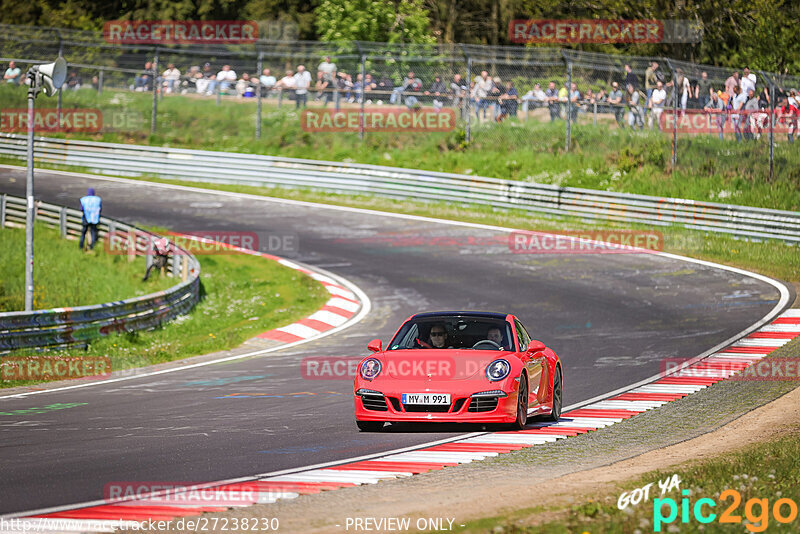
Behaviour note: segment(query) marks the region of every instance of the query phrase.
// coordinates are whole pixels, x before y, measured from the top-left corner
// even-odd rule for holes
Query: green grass
[[[564,122],[552,124],[535,119],[525,122],[486,123],[473,126],[473,142],[467,147],[463,127],[452,132],[368,134],[362,142],[355,133],[312,133],[303,131],[290,100],[279,110],[271,100],[264,104],[261,140],[255,140],[255,102],[226,97],[218,107],[213,98],[173,95],[159,101],[158,132],[150,135],[151,94],[108,91],[99,96],[91,89],[64,92],[64,107],[100,108],[106,115],[105,124],[111,126],[115,111],[135,118],[130,127],[96,133],[70,134],[70,138],[263,154],[384,165],[471,174],[542,183],[792,210],[800,210],[800,142],[789,146],[781,135],[775,150],[775,180],[768,182],[768,149],[766,141],[740,144],[710,136],[680,136],[678,150],[678,166],[671,174],[671,136],[657,132],[631,133],[603,121],[597,127],[587,123],[585,116],[573,130],[572,151],[564,153]],[[0,85],[0,104],[5,108],[24,108],[25,89]],[[55,102],[41,98],[37,105],[53,107]]]
[[[74,349],[47,351],[50,356],[110,356],[113,371],[145,366],[232,348],[260,333],[295,321],[320,308],[330,296],[323,286],[306,275],[264,258],[243,254],[198,256],[201,266],[201,300],[190,314],[178,318],[154,330],[108,336],[92,342],[86,351]],[[131,278],[120,286],[128,289],[130,293],[121,292],[117,298],[133,297],[134,286],[139,285],[141,294],[172,286],[175,280],[168,277],[144,284],[140,281],[144,270],[144,260],[140,258],[141,268],[131,267],[124,256],[107,257],[117,269],[116,278]],[[66,280],[85,280],[83,273],[87,268],[83,263],[60,263],[49,268],[41,267],[39,283],[43,283],[46,276],[62,283]],[[0,387],[31,385],[33,381],[0,381]],[[87,255],[85,260],[94,262],[108,255],[100,254],[94,257]],[[13,356],[33,355],[35,353],[18,351]],[[113,299],[92,297],[92,301],[104,302]],[[73,248],[79,252],[74,242],[63,241]],[[56,236],[53,245],[62,245]],[[68,298],[62,297],[59,303],[69,302]],[[37,234],[44,237],[45,231],[37,230]],[[1,239],[9,229],[0,232]],[[45,248],[43,239],[40,250]],[[3,280],[9,279],[4,273]]]
[[[41,309],[98,304],[140,296],[165,289],[176,283],[176,279],[153,277],[146,283],[140,282],[145,270],[145,261],[142,256],[130,263],[127,256],[107,253],[101,241],[92,252],[83,252],[78,247],[77,241],[61,239],[57,231],[41,224],[37,224],[34,233],[34,309]],[[0,274],[0,312],[24,310],[25,229],[7,227],[0,229]]]
[[[660,525],[660,532],[748,532],[746,525],[759,531],[755,524],[760,522],[761,507],[751,504],[750,522],[746,513],[747,504],[750,499],[768,499],[769,515],[766,519],[767,532],[796,532],[798,518],[787,525],[780,525],[772,514],[773,506],[779,498],[791,499],[796,505],[800,500],[800,436],[792,434],[764,443],[750,446],[738,452],[726,454],[707,461],[687,463],[676,469],[650,472],[617,488],[616,492],[602,495],[573,506],[547,511],[561,517],[542,524],[533,524],[532,518],[544,510],[540,507],[517,510],[506,516],[480,519],[466,524],[459,532],[489,532],[509,534],[560,533],[637,533],[655,532],[655,498],[675,499],[678,512],[676,519]],[[649,501],[618,509],[617,502],[623,492],[631,492],[651,483]],[[741,523],[722,524],[718,521],[722,513],[733,504],[733,497],[720,498],[720,494],[727,489],[735,490],[741,497],[741,501],[732,514],[741,517]],[[703,525],[695,519],[692,511],[695,504],[700,498],[709,498],[716,502],[715,509],[703,504],[702,514],[716,513],[717,517],[713,522]],[[679,490],[675,489],[662,495],[657,481],[671,478],[676,473],[681,481]],[[688,523],[681,523],[681,501],[688,498],[689,510]],[[663,504],[663,517],[669,517],[669,505]],[[781,514],[789,516],[789,506],[783,504]],[[689,491],[688,497],[682,494],[683,489]]]

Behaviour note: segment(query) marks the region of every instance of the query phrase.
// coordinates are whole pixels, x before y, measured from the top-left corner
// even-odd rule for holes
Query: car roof
[[[441,311],[439,312],[429,312],[419,313],[411,317],[411,319],[422,319],[432,317],[450,316],[471,317],[479,317],[496,319],[505,320],[509,314],[496,312],[470,311]]]

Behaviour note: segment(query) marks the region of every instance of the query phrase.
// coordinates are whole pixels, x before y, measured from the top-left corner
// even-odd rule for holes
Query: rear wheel
[[[546,419],[550,421],[558,421],[561,415],[562,407],[563,388],[562,385],[561,371],[559,367],[557,367],[554,375],[552,399],[552,409],[550,414]]]
[[[520,378],[520,383],[518,392],[517,413],[516,419],[512,426],[513,430],[519,430],[524,429],[527,423],[528,399],[528,386],[526,374],[522,374]]]
[[[384,426],[384,422],[378,421],[355,421],[360,431],[365,432],[376,432],[381,430]]]

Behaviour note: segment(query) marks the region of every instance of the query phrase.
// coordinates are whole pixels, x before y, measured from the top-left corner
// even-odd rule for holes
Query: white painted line
[[[413,476],[413,473],[400,470],[396,471],[355,470],[347,470],[325,469],[324,472],[339,473],[351,473],[364,476],[378,477],[381,478],[385,476],[396,478]]]
[[[585,406],[581,409],[590,409],[609,410],[620,409],[640,412],[655,408],[667,403],[668,401],[638,401],[610,400],[608,401],[603,401],[590,405]]]
[[[508,443],[509,444],[533,444],[531,445],[553,442],[566,437],[567,436],[560,435],[516,434],[489,434],[489,435],[472,438],[463,441],[463,443],[483,444],[487,445]]]
[[[481,460],[487,457],[496,455],[497,453],[488,452],[484,453],[480,452],[476,453],[459,451],[455,452],[447,451],[413,451],[409,452],[385,456],[380,458],[381,461],[404,462],[420,462],[443,463],[467,463],[473,460]]]
[[[783,314],[782,312],[781,317],[785,317],[794,318],[800,317],[800,308],[794,308],[786,310]]]
[[[339,286],[324,286],[329,293],[350,299],[356,300],[356,296],[350,291]]]
[[[338,326],[347,322],[347,318],[343,316],[329,311],[323,310],[319,310],[306,318],[309,319],[319,321],[328,324],[332,326]]]
[[[278,328],[276,330],[291,334],[305,339],[310,338],[319,334],[320,334],[320,331],[299,323],[294,323],[289,325]]]
[[[329,283],[327,284],[340,285],[335,280],[327,276],[316,273],[310,273],[309,276],[316,280],[320,282]]]
[[[712,358],[729,359],[734,359],[756,361],[763,359],[767,355],[763,354],[735,353],[728,352],[720,352],[713,355]]]
[[[796,333],[800,335],[800,324],[773,324],[762,327],[759,331],[762,332],[777,332],[792,333]]]

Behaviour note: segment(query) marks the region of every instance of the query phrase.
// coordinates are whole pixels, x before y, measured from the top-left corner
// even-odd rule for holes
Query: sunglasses
[[[442,337],[446,335],[445,332],[431,332],[431,337]]]

